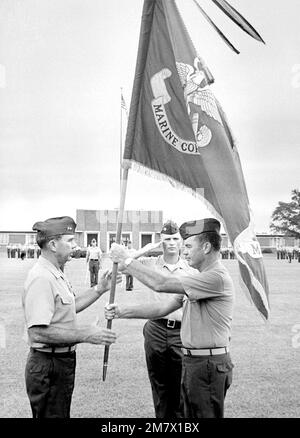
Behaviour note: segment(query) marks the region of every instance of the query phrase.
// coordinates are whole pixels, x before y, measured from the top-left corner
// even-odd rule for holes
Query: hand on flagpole
[[[124,263],[127,258],[131,257],[129,252],[126,249],[124,245],[116,244],[118,243],[114,243],[111,245],[110,256],[111,258],[114,263],[119,263],[118,270],[121,271],[121,272],[126,269],[126,267]]]
[[[120,318],[121,312],[120,308],[119,307],[116,303],[112,303],[112,304],[107,303],[104,310],[104,314],[106,319],[109,320]]]

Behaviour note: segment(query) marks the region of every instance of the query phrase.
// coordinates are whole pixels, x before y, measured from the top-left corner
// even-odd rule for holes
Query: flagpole
[[[122,91],[122,87],[120,88],[121,92],[121,96],[120,115],[120,164],[119,162],[120,170],[120,196],[121,198],[122,186],[122,150],[122,146],[123,126],[122,107],[122,95],[123,95]]]
[[[125,168],[123,172],[122,187],[120,201],[120,206],[119,210],[117,226],[116,243],[120,244],[121,240],[121,236],[123,216],[125,203],[127,184],[128,177],[128,173],[129,169]],[[116,278],[118,267],[118,263],[113,263],[112,276],[110,294],[109,300],[109,304],[112,304],[114,301],[116,285]],[[103,370],[103,381],[105,381],[107,372],[109,351],[109,347],[107,344],[104,351]],[[112,320],[107,320],[107,329],[111,329],[112,324]]]
[[[122,105],[121,103],[120,124],[120,203],[117,224],[116,241],[117,245],[121,243],[121,238],[122,226],[124,211],[127,187],[128,175],[129,168],[127,166],[122,173],[122,128],[123,130],[122,121]],[[118,267],[118,263],[113,263],[112,274],[111,287],[110,291],[109,304],[114,303],[116,284],[116,279]],[[110,346],[106,345],[104,350],[103,369],[103,381],[105,381],[108,367],[109,347]],[[112,320],[107,320],[107,328],[111,330],[112,324]],[[121,99],[122,97],[122,87],[121,89]]]

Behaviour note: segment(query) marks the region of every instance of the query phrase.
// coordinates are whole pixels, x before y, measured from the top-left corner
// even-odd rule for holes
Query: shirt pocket
[[[70,296],[67,292],[63,291],[58,291],[58,293],[56,299],[56,322],[63,323],[68,323],[74,320],[76,312],[75,307],[75,302],[74,297]]]
[[[68,296],[65,294],[59,293],[58,296],[59,299],[63,305],[72,305],[73,301],[73,298],[69,296]]]

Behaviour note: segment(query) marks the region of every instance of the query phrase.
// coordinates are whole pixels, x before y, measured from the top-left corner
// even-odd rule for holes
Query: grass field
[[[242,292],[239,285],[237,264],[236,260],[223,260],[234,280],[236,287],[236,301],[232,333],[231,354],[235,366],[233,383],[227,395],[225,411],[226,417],[300,417],[300,380],[298,375],[300,359],[300,343],[295,332],[297,323],[300,334],[300,263],[276,260],[274,255],[266,255],[265,261],[271,292],[271,317],[266,325]],[[109,367],[106,381],[102,383],[102,373],[103,347],[86,344],[79,345],[77,351],[77,372],[71,412],[71,417],[94,418],[154,418],[150,388],[144,358],[142,328],[145,321],[139,320],[115,320],[112,327],[118,334],[118,342],[110,348]],[[31,413],[24,382],[24,370],[28,348],[22,338],[24,327],[21,303],[21,296],[24,279],[35,260],[6,259],[4,253],[0,255],[0,417],[6,418],[30,417]],[[66,267],[65,271],[76,291],[85,290],[85,261],[81,259],[73,259]],[[95,304],[77,316],[83,324],[95,322],[99,315],[102,324],[107,326],[103,316],[103,307],[109,298],[106,294]],[[125,292],[123,283],[117,290],[116,301],[141,302],[145,300],[145,291],[143,286],[135,280],[135,288],[133,292]],[[109,265],[110,261],[106,260],[105,265]]]

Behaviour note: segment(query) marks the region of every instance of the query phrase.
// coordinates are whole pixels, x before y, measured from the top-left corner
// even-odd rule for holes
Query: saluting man
[[[187,222],[181,225],[180,234],[184,241],[184,249],[183,253],[191,268],[195,268],[193,272],[178,276],[165,271],[161,271],[150,269],[128,255],[122,246],[113,243],[111,250],[111,256],[114,262],[119,262],[119,269],[130,273],[144,284],[159,293],[170,293],[175,294],[169,302],[145,304],[134,306],[120,306],[112,304],[106,306],[105,316],[109,319],[116,317],[123,318],[161,318],[183,306],[183,313],[181,327],[181,335],[183,358],[183,364],[181,386],[181,394],[184,405],[184,418],[216,418],[224,416],[224,401],[226,393],[232,382],[232,364],[229,352],[229,342],[231,335],[231,324],[233,311],[234,291],[232,279],[220,260],[221,237],[220,232],[220,222],[212,218],[199,220]]]
[[[81,326],[77,324],[76,314],[92,304],[110,288],[111,278],[111,273],[107,271],[101,276],[99,284],[79,295],[75,294],[70,283],[63,272],[63,268],[66,262],[71,260],[72,251],[77,247],[74,238],[76,224],[72,218],[66,216],[48,219],[34,224],[33,229],[37,231],[37,242],[41,250],[41,255],[37,262],[29,272],[25,284],[22,300],[25,318],[27,338],[30,348],[25,370],[26,388],[34,418],[66,418],[70,417],[71,400],[74,386],[76,359],[76,344],[83,342],[102,345],[109,345],[116,341],[116,335],[113,331],[95,326]],[[121,275],[117,274],[117,283],[121,282]]]
[[[180,387],[182,367],[182,357],[180,333],[182,314],[182,309],[179,309],[163,317],[147,321],[143,329],[145,354],[149,378],[151,385],[156,418],[183,418],[183,408],[180,396]],[[180,235],[178,225],[169,219],[163,226],[160,235],[161,239],[160,243],[153,244],[149,244],[142,248],[133,255],[127,251],[128,256],[139,260],[144,266],[175,275],[182,275],[190,270],[187,262],[180,257],[180,251],[182,244],[182,240]],[[150,300],[157,303],[168,303],[172,298],[172,294],[158,294],[152,291]],[[164,253],[158,257],[139,257],[154,249],[158,248],[160,245]]]

